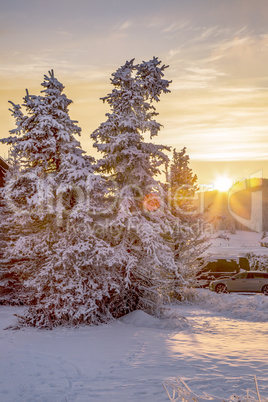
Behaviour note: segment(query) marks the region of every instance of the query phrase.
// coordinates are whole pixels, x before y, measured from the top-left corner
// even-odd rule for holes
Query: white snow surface
[[[224,231],[220,231],[213,234],[210,239],[211,246],[207,249],[205,255],[220,256],[223,258],[229,256],[229,258],[234,258],[244,256],[245,254],[250,252],[259,255],[268,256],[268,248],[260,245],[262,238],[262,233],[253,232],[247,231],[236,231],[235,235]]]
[[[257,376],[261,398],[268,398],[268,297],[261,295],[221,295],[215,294],[206,289],[196,290],[194,303],[184,303],[168,307],[165,320],[153,317],[141,311],[136,311],[109,324],[92,327],[88,326],[77,328],[58,328],[50,331],[31,328],[15,330],[5,328],[17,322],[13,314],[21,314],[24,308],[0,306],[0,343],[1,353],[0,398],[1,402],[44,402],[73,401],[77,402],[100,401],[126,402],[137,401],[160,402],[169,400],[163,387],[163,380],[173,380],[177,377],[183,378],[193,391],[200,395],[204,392],[226,398],[234,394],[244,396],[247,389],[255,389],[253,375]]]

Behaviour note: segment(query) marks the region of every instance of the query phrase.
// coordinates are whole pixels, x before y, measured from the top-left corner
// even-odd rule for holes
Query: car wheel
[[[262,293],[265,295],[268,295],[268,285],[264,285],[262,289]]]
[[[223,284],[218,284],[215,289],[216,292],[219,293],[227,293],[227,286]]]

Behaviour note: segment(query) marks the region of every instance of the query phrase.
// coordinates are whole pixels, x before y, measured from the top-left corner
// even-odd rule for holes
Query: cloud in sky
[[[21,103],[25,88],[38,92],[44,75],[53,67],[56,75],[66,87],[65,93],[75,101],[71,108],[83,129],[82,144],[85,149],[91,150],[89,135],[105,118],[106,109],[98,98],[110,91],[109,84],[110,74],[127,60],[134,57],[137,62],[157,56],[165,63],[171,65],[166,71],[167,79],[172,80],[171,94],[163,96],[156,109],[160,112],[158,119],[164,126],[158,140],[178,148],[185,146],[193,160],[238,159],[263,159],[268,153],[268,142],[265,137],[268,129],[268,115],[266,111],[268,92],[268,2],[264,0],[189,0],[185,1],[169,0],[165,2],[158,0],[101,0],[48,0],[44,3],[36,0],[12,0],[1,3],[0,30],[1,45],[0,81],[3,85],[0,98],[1,132],[3,137],[12,126],[6,102],[10,99]]]

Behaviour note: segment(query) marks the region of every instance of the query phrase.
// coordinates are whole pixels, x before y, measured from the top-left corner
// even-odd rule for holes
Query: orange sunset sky
[[[0,70],[0,136],[6,137],[14,122],[8,110],[8,100],[21,104],[27,87],[31,94],[39,94],[44,75],[53,68],[56,76],[65,86],[65,94],[75,102],[70,107],[70,118],[78,120],[82,130],[81,142],[83,149],[97,157],[96,151],[92,149],[90,134],[104,121],[108,108],[99,99],[111,91],[110,75],[127,60],[134,58],[138,63],[156,56],[170,66],[166,71],[166,78],[173,81],[170,87],[171,94],[164,95],[156,106],[159,113],[158,120],[164,126],[159,136],[154,141],[180,149],[186,146],[191,159],[191,166],[202,184],[212,184],[218,175],[225,175],[236,181],[263,170],[263,177],[268,177],[268,0],[262,0],[82,0],[8,0],[0,0],[0,29],[1,47]],[[0,156],[7,157],[8,147],[1,145]]]

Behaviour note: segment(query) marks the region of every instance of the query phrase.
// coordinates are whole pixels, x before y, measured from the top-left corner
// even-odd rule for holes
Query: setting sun
[[[232,185],[232,181],[229,177],[225,176],[220,176],[218,177],[217,177],[213,184],[214,184],[214,189],[219,191],[221,192],[225,192],[229,190]]]

